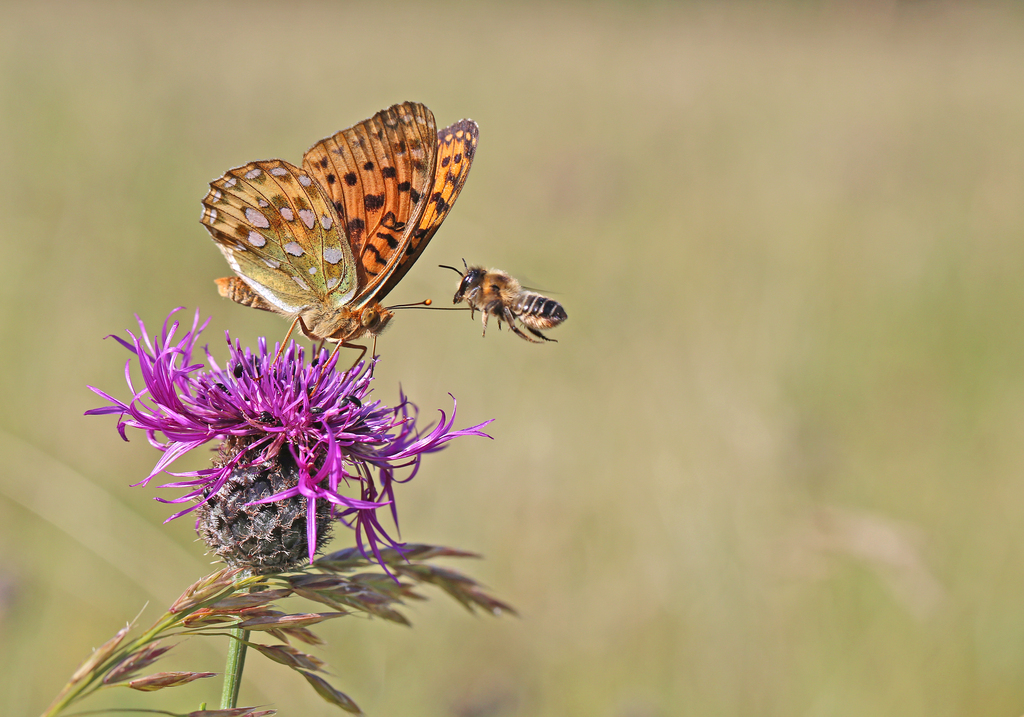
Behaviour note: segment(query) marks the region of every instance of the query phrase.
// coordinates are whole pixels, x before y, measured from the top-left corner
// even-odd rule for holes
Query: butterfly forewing
[[[429,109],[417,103],[404,103],[379,112],[371,118],[321,141],[306,152],[303,162],[304,170],[323,186],[344,224],[356,262],[360,291],[353,304],[362,305],[381,296],[378,290],[391,265],[406,245],[412,227],[423,209],[432,176],[436,147],[434,118]]]
[[[292,314],[313,303],[341,308],[353,298],[357,284],[353,255],[335,209],[323,190],[306,172],[280,159],[251,163],[232,170],[213,182],[204,203],[202,219],[234,271],[258,294],[282,311]]]
[[[451,209],[466,181],[476,149],[479,132],[477,124],[473,120],[464,119],[442,130],[437,133],[437,154],[435,160],[435,169],[430,190],[425,199],[425,206],[416,223],[408,233],[408,243],[403,247],[396,264],[385,279],[376,295],[378,298],[387,294],[403,277],[422,252]]]
[[[455,202],[470,168],[477,141],[477,126],[465,119],[437,133],[432,112],[418,102],[395,105],[354,126],[322,140],[306,152],[301,169],[280,160],[254,162],[232,170],[210,184],[201,219],[238,277],[217,280],[221,295],[248,306],[275,311],[300,319],[300,328],[311,339],[344,342],[368,333],[376,336],[387,324],[393,313],[376,304],[398,283],[425,247]]]

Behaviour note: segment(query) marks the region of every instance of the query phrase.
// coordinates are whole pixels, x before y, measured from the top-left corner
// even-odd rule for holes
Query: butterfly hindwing
[[[307,151],[302,166],[325,190],[343,223],[350,242],[359,278],[359,291],[353,303],[358,307],[381,296],[378,291],[389,269],[408,243],[411,228],[423,210],[433,171],[436,146],[434,117],[428,108],[416,103],[404,103],[387,109],[360,123],[321,141]]]
[[[354,258],[335,209],[322,189],[306,172],[280,159],[248,163],[232,170],[210,184],[211,188],[203,202],[204,210],[201,219],[234,271],[259,295],[282,312],[290,314],[314,304],[340,307],[350,302],[358,285]]]

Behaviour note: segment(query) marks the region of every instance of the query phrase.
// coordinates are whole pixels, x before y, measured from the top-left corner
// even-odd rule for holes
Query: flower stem
[[[232,637],[228,650],[220,709],[231,709],[236,708],[247,646],[245,642],[249,639],[250,630],[232,627],[229,631]]]

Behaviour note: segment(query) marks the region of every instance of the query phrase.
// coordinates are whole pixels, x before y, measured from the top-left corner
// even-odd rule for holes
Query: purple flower
[[[145,485],[161,471],[182,479],[160,486],[188,489],[182,496],[165,502],[194,504],[167,519],[182,516],[210,501],[231,481],[254,469],[292,475],[291,485],[245,503],[249,506],[295,500],[304,505],[305,552],[311,561],[318,547],[317,514],[326,512],[354,530],[360,551],[366,542],[379,561],[381,544],[401,549],[401,544],[390,537],[379,521],[377,511],[387,505],[397,528],[395,485],[412,479],[424,454],[439,450],[456,435],[488,436],[480,430],[491,421],[454,431],[455,408],[449,419],[442,410],[439,422],[418,429],[416,407],[402,395],[399,405],[391,409],[369,398],[375,360],[342,373],[334,370],[336,362],[324,349],[307,365],[303,349],[293,342],[277,360],[261,337],[256,354],[228,337],[229,361],[222,369],[204,346],[208,368],[193,361],[193,351],[209,320],[200,324],[199,312],[183,334],[173,311],[167,318],[158,337],[150,337],[140,318],[140,336],[128,332],[131,340],[113,337],[136,356],[127,362],[125,374],[132,397],[125,403],[94,387],[89,388],[111,403],[88,411],[86,415],[119,414],[118,431],[127,440],[127,427],[144,430],[150,443],[163,453],[150,475],[135,485]],[[177,458],[213,440],[222,441],[220,455],[212,468],[184,473],[170,473],[168,469]],[[144,384],[137,388],[130,371],[136,360]]]

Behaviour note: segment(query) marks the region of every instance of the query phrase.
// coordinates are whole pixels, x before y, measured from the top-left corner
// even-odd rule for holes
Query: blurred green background
[[[198,220],[208,181],[249,160],[278,157],[295,162],[317,140],[403,99],[425,102],[443,126],[468,115],[481,124],[480,146],[466,190],[427,251],[390,300],[449,302],[457,277],[436,266],[468,260],[502,268],[563,301],[571,319],[550,334],[560,343],[535,346],[451,312],[405,312],[379,343],[378,397],[394,402],[400,386],[428,413],[459,399],[459,427],[494,418],[493,441],[465,438],[431,459],[399,496],[404,539],[455,545],[487,556],[465,568],[522,611],[522,619],[471,617],[440,594],[410,608],[413,630],[354,618],[324,626],[334,681],[373,716],[1008,715],[1024,714],[1024,13],[1019,5],[938,3],[640,4],[223,3],[35,2],[0,6],[0,298],[0,713],[38,715],[87,653],[141,611],[145,625],[211,565],[186,518],[169,524],[152,488],[131,489],[158,457],[140,435],[124,445],[111,417],[83,418],[98,402],[87,383],[124,397],[124,350],[102,336],[134,327],[133,312],[154,326],[179,304],[214,316],[207,338],[217,352],[225,328],[246,341],[283,336],[286,321],[221,300],[212,283],[227,267]],[[286,715],[332,714],[300,678],[253,655],[242,691],[243,704],[274,704]],[[192,709],[218,692],[202,683],[156,695],[114,696],[102,704]],[[162,669],[223,669],[223,643],[195,640],[164,660]],[[181,468],[204,467],[199,453]]]

